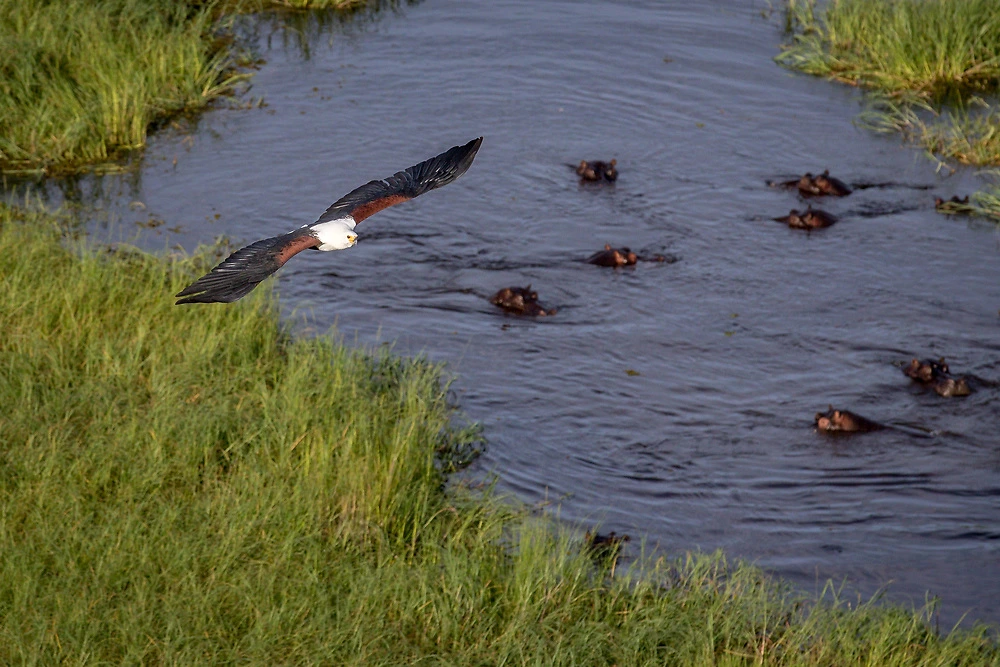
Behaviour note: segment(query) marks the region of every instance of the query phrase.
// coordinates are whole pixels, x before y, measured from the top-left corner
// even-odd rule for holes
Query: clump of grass
[[[966,96],[969,92],[996,92],[1000,74],[1000,5],[993,0],[832,0],[818,17],[815,0],[788,0],[786,24],[793,34],[793,41],[783,47],[777,62],[811,74],[825,76],[892,95],[907,94],[935,100]]]
[[[629,573],[613,577],[614,559],[597,559],[581,540],[553,523],[499,503],[486,491],[444,490],[448,459],[466,455],[472,433],[454,430],[439,366],[350,350],[328,337],[293,339],[283,329],[266,288],[235,305],[177,308],[170,297],[213,259],[153,257],[136,250],[87,248],[45,212],[0,207],[0,546],[0,664],[19,664],[547,664],[1000,665],[1000,649],[984,627],[941,635],[932,629],[928,614],[865,603],[854,609],[831,592],[809,605],[753,567],[728,564],[720,554],[673,560],[639,558]]]
[[[991,185],[967,197],[942,201],[936,206],[936,210],[941,213],[951,215],[974,215],[984,217],[1000,223],[1000,185]]]
[[[7,53],[0,70],[0,165],[5,171],[38,170],[49,173],[72,171],[84,165],[106,163],[144,146],[149,129],[181,113],[198,111],[222,95],[230,94],[245,75],[238,73],[226,39],[216,39],[215,3],[189,3],[176,0],[145,2],[138,0],[4,0],[0,6],[0,32]]]
[[[921,143],[933,154],[946,156],[964,164],[979,165],[1000,165],[1000,113],[995,109],[991,108],[985,111],[973,112],[962,110],[947,111],[943,116],[943,122],[919,123],[913,126],[919,131]]]
[[[975,97],[969,105],[957,105],[945,108],[939,108],[922,99],[909,97],[902,100],[875,95],[870,98],[867,109],[858,117],[858,125],[882,133],[900,133],[910,140],[922,146],[932,155],[954,160],[960,164],[981,165],[1000,165],[1000,111]]]
[[[941,158],[952,159],[962,164],[981,165],[1000,165],[1000,112],[994,107],[980,101],[972,111],[962,107],[939,110],[925,100],[911,98],[901,101],[886,97],[875,96],[858,119],[859,126],[881,133],[900,133],[915,143],[924,147],[930,157],[939,161],[941,167],[947,167]],[[978,215],[1000,223],[1000,185],[988,184],[982,189],[971,194],[967,202],[948,201],[935,208],[941,213]],[[997,171],[986,170],[995,176]]]
[[[971,195],[972,202],[975,207],[972,213],[990,218],[999,223],[1000,223],[1000,184],[993,184]]]
[[[148,133],[179,115],[199,112],[221,98],[232,95],[251,74],[239,65],[245,62],[244,49],[235,43],[227,22],[233,15],[278,7],[355,9],[368,0],[0,0],[0,171],[63,174],[90,168],[114,169],[129,154],[145,146]]]

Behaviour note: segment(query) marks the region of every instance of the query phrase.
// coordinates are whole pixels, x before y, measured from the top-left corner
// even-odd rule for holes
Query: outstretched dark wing
[[[456,146],[437,156],[398,172],[385,180],[374,180],[354,190],[331,205],[316,222],[321,223],[350,215],[357,223],[385,208],[418,196],[430,190],[449,184],[467,171],[474,159],[483,139],[480,137],[462,146]]]
[[[179,299],[176,304],[194,303],[233,302],[243,297],[300,251],[319,245],[320,241],[311,234],[308,228],[304,227],[279,236],[258,241],[236,251],[208,273],[176,295]]]
[[[469,169],[482,142],[481,137],[463,146],[456,146],[441,154],[397,173],[387,179],[372,181],[356,189],[336,202],[312,225],[278,236],[258,241],[238,250],[200,279],[177,294],[177,304],[220,302],[233,302],[243,297],[300,251],[321,245],[321,241],[310,230],[318,224],[350,215],[356,223],[387,207],[409,199],[452,182]]]

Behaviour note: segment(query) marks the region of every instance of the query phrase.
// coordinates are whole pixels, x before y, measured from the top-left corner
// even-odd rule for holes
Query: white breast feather
[[[346,249],[355,243],[350,239],[356,239],[354,231],[356,223],[350,216],[309,226],[313,233],[321,242],[317,249],[323,251]]]

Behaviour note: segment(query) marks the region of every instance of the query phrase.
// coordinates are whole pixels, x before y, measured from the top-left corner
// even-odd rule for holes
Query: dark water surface
[[[395,351],[448,362],[464,414],[483,423],[490,446],[475,470],[497,473],[502,488],[527,501],[557,501],[562,517],[645,538],[669,553],[724,548],[729,556],[748,558],[812,591],[832,576],[867,595],[890,582],[890,598],[923,604],[925,593],[941,596],[943,622],[969,617],[1000,622],[1000,238],[994,226],[935,214],[933,197],[968,193],[978,182],[966,172],[947,177],[917,150],[853,127],[858,91],[781,69],[771,61],[782,38],[777,17],[762,17],[763,4],[734,0],[694,3],[565,1],[430,1],[318,32],[309,39],[309,57],[274,32],[252,92],[268,102],[264,109],[213,111],[190,140],[166,134],[152,140],[137,187],[118,202],[123,223],[161,217],[167,224],[142,236],[147,247],[194,246],[224,233],[243,243],[309,223],[346,191],[484,134],[484,146],[469,173],[453,185],[382,213],[359,226],[360,243],[343,253],[304,253],[283,269],[278,285],[286,308],[311,310],[321,329],[335,324],[347,341],[393,342]],[[815,204],[842,217],[835,227],[808,234],[768,220],[805,204],[792,192],[767,187],[766,181],[827,169],[848,182],[891,183]],[[983,379],[968,399],[945,399],[911,384],[898,365],[913,357],[946,357],[954,372]],[[815,433],[811,418],[830,403],[902,428],[833,439]],[[501,286],[529,284],[558,315],[522,321],[499,313],[486,299]],[[581,262],[606,242],[677,256],[678,262],[613,271]],[[621,176],[615,186],[581,187],[567,163],[616,157]],[[142,211],[124,207],[129,198],[143,202]]]

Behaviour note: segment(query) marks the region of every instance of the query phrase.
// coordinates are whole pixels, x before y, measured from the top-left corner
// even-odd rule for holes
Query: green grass
[[[901,133],[913,142],[923,146],[929,154],[948,158],[962,164],[982,166],[1000,164],[1000,110],[974,97],[971,105],[939,109],[924,100],[912,98],[901,100],[873,95],[869,100],[868,107],[858,118],[858,124],[862,127],[884,133]]]
[[[201,109],[220,96],[230,93],[241,78],[224,40],[212,40],[214,21],[213,2],[197,8],[181,1],[105,0],[0,0],[0,36],[5,56],[0,74],[0,163],[5,171],[41,170],[49,174],[73,170],[81,165],[106,163],[144,146],[149,128],[179,114]]]
[[[595,560],[581,549],[580,538],[553,521],[499,502],[488,489],[445,488],[447,470],[470,458],[475,429],[455,429],[441,368],[424,362],[348,349],[329,336],[304,339],[289,337],[265,288],[237,305],[175,307],[171,296],[215,258],[154,257],[134,250],[89,248],[43,211],[0,208],[0,484],[0,665],[60,664],[616,665],[1000,665],[1000,648],[985,627],[939,635],[923,613],[872,604],[850,605],[828,590],[822,601],[806,602],[750,565],[729,565],[721,555],[693,555],[678,561],[642,557],[626,572],[613,559]]]
[[[962,201],[944,201],[941,205],[936,206],[936,210],[941,213],[951,215],[972,215],[984,217],[1000,224],[1000,185],[994,184],[967,197],[968,201],[963,200],[967,198],[958,198]]]
[[[245,58],[227,26],[227,19],[237,13],[274,8],[356,8],[361,0],[0,0],[0,170],[11,172],[70,173],[90,168],[119,169],[127,155],[145,146],[148,133],[180,115],[201,111],[222,97],[230,96],[251,74],[239,67]]]
[[[938,100],[965,96],[971,92],[996,92],[1000,76],[1000,4],[992,0],[832,0],[818,16],[815,0],[787,0],[787,26],[793,34],[792,42],[784,46],[777,60],[784,65],[812,74],[829,77],[890,95],[915,94],[928,99]]]
[[[993,184],[971,195],[971,201],[974,207],[971,213],[990,218],[996,222],[1000,223],[1000,184]]]

